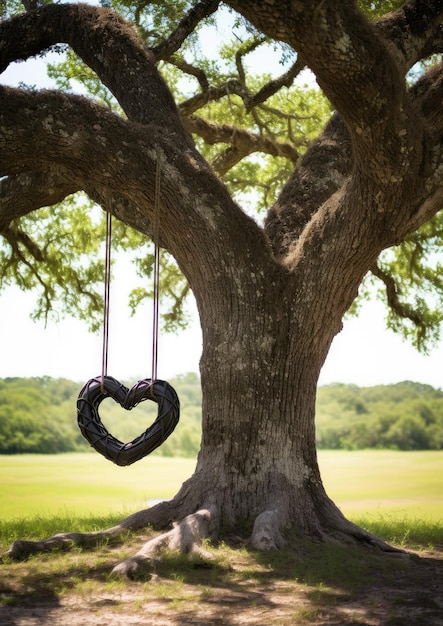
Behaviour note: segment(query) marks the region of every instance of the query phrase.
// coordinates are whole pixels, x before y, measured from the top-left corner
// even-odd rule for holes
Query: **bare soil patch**
[[[137,581],[113,579],[110,575],[113,566],[133,550],[140,540],[140,536],[121,546],[104,546],[89,552],[58,553],[36,556],[23,563],[16,563],[6,560],[0,565],[0,626],[121,626],[194,626],[225,625],[293,626],[307,624],[336,626],[356,624],[370,626],[443,626],[443,546],[432,551],[410,552],[408,559],[337,546],[312,545],[302,552],[285,551],[265,553],[251,552],[242,547],[236,549],[223,545],[211,550],[212,559],[167,553],[154,564],[152,573]]]

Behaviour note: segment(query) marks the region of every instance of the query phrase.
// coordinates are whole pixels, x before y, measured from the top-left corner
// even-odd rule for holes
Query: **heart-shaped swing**
[[[114,378],[107,375],[109,327],[109,307],[111,260],[112,215],[106,212],[106,236],[103,343],[102,376],[90,379],[83,387],[77,399],[77,412],[78,424],[83,435],[95,450],[119,466],[127,466],[145,457],[162,444],[173,431],[179,420],[179,400],[174,388],[165,381],[157,380],[159,289],[159,279],[160,257],[158,225],[160,180],[159,159],[157,159],[154,217],[154,298],[152,368],[152,378],[139,380],[130,390]],[[128,411],[147,399],[156,402],[158,406],[157,419],[139,436],[127,443],[122,442],[109,433],[102,422],[99,413],[100,403],[109,396]]]
[[[159,380],[153,382],[149,379],[140,380],[130,390],[114,378],[109,376],[94,378],[88,381],[80,392],[77,402],[78,414],[78,423],[82,433],[94,449],[119,466],[127,466],[139,460],[149,454],[164,442],[173,431],[179,420],[179,400],[174,388],[165,381]],[[128,443],[121,442],[108,432],[101,420],[98,411],[100,403],[109,396],[127,410],[130,410],[145,400],[152,400],[158,404],[158,414],[156,420],[145,432]]]

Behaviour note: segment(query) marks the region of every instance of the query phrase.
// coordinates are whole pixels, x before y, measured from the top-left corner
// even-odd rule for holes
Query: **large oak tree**
[[[315,402],[318,377],[333,340],[369,271],[383,281],[397,316],[411,319],[422,339],[427,325],[422,311],[414,311],[399,301],[394,277],[376,262],[383,250],[401,244],[426,224],[434,224],[442,202],[443,71],[438,62],[415,74],[415,83],[406,80],[412,67],[442,51],[443,1],[414,0],[371,22],[351,0],[244,0],[225,3],[243,17],[254,48],[266,38],[282,43],[293,63],[285,73],[254,91],[248,89],[243,63],[246,46],[236,54],[237,78],[226,80],[220,88],[211,85],[204,67],[188,63],[178,52],[200,23],[218,10],[216,0],[177,5],[168,17],[169,33],[148,44],[158,25],[149,30],[141,17],[150,11],[149,3],[137,3],[126,14],[136,22],[135,30],[114,9],[78,4],[41,5],[28,0],[25,12],[0,23],[0,67],[65,42],[95,74],[121,107],[120,113],[102,102],[67,92],[0,88],[1,185],[0,228],[10,247],[12,258],[44,260],[45,252],[16,221],[39,208],[54,205],[78,190],[125,223],[149,238],[153,233],[157,161],[161,170],[160,243],[176,261],[196,298],[203,335],[201,365],[203,436],[195,472],[172,500],[132,515],[116,528],[90,535],[62,535],[37,543],[17,542],[9,552],[14,558],[74,541],[87,544],[104,535],[152,524],[165,529],[173,522],[179,523],[116,568],[120,572],[134,576],[162,544],[189,550],[204,537],[248,529],[253,547],[270,549],[301,536],[360,542],[389,550],[385,544],[348,521],[325,493],[317,462],[315,442]],[[273,136],[264,120],[266,99],[291,82],[306,63],[336,112],[307,150],[299,149],[287,115],[287,138]],[[291,165],[287,179],[268,211],[263,227],[247,215],[221,178],[245,157],[258,151],[285,158]],[[194,114],[205,103],[223,98],[234,93],[254,119],[259,132],[214,122]],[[161,60],[199,80],[198,92],[178,107],[158,69]],[[196,146],[196,138],[224,145],[210,165]],[[437,236],[439,229],[430,227],[427,236]],[[426,238],[417,237],[415,251]]]

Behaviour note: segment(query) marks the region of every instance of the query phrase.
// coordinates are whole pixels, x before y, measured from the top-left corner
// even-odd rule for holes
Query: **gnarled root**
[[[183,511],[183,502],[177,498],[131,515],[115,527],[102,531],[83,533],[71,533],[59,534],[41,541],[15,541],[6,555],[15,560],[23,560],[31,555],[56,549],[68,550],[75,546],[90,548],[104,542],[119,540],[129,530],[138,530],[150,525],[162,529],[171,528],[145,543],[137,553],[115,566],[112,572],[114,576],[136,579],[146,578],[155,567],[156,560],[162,550],[174,550],[184,553],[198,553],[206,558],[210,557],[202,548],[203,539],[216,536],[220,523],[220,508],[212,501],[197,511],[186,515],[193,508]],[[260,551],[280,549],[286,547],[285,530],[292,526],[301,535],[325,542],[351,543],[373,547],[385,553],[406,556],[402,550],[391,546],[377,537],[358,527],[344,517],[340,510],[330,501],[326,500],[321,508],[302,509],[303,515],[296,515],[297,511],[291,510],[287,501],[275,500],[257,516],[248,543],[253,548]],[[181,519],[182,515],[186,516],[171,527],[173,520]]]
[[[138,530],[149,525],[167,527],[171,522],[172,507],[169,502],[163,502],[150,509],[143,510],[128,517],[116,526],[102,531],[61,533],[40,541],[20,540],[14,541],[6,555],[13,560],[24,560],[35,554],[49,552],[53,550],[69,550],[74,547],[91,548],[104,542],[116,540],[130,530]]]
[[[123,576],[133,579],[145,578],[153,569],[155,560],[162,549],[176,550],[185,553],[193,553],[197,552],[206,558],[210,556],[202,549],[202,541],[213,534],[216,523],[217,511],[215,506],[210,506],[187,516],[179,522],[175,522],[172,529],[148,541],[136,554],[117,565],[112,572],[115,576]],[[105,541],[116,540],[129,530],[137,530],[151,524],[165,528],[170,525],[170,517],[175,508],[164,502],[151,509],[144,510],[125,519],[118,525],[107,530],[81,533],[64,533],[39,541],[18,540],[13,543],[6,556],[14,560],[24,560],[33,554],[48,552],[54,550],[69,550],[76,546],[86,548],[91,548]]]
[[[284,547],[286,542],[281,533],[282,527],[282,511],[277,508],[272,510],[267,510],[258,515],[255,521],[249,543],[255,549],[262,551],[277,549]]]
[[[13,542],[7,554],[10,559],[18,561],[27,559],[31,555],[39,553],[49,552],[53,550],[69,550],[76,546],[87,548],[92,547],[116,537],[117,535],[122,533],[122,529],[117,527],[103,531],[84,533],[61,533],[40,541],[18,540]]]
[[[332,542],[365,547],[376,549],[387,555],[408,558],[409,555],[399,548],[392,546],[374,535],[347,520],[335,505],[331,501],[326,510],[327,515],[317,515],[311,518],[312,524],[307,528],[299,527],[299,520],[294,520],[288,511],[285,503],[275,504],[258,515],[255,520],[251,536],[248,543],[252,548],[262,551],[281,549],[288,545],[288,541],[284,536],[285,529],[292,527],[301,530],[303,535],[325,543]]]
[[[154,538],[146,543],[135,555],[118,564],[112,571],[112,575],[127,577],[133,579],[144,577],[154,568],[155,560],[162,549],[177,550],[184,553],[198,552],[208,558],[202,547],[202,540],[210,536],[216,515],[216,509],[209,507],[187,516],[180,522],[175,524],[171,530]]]

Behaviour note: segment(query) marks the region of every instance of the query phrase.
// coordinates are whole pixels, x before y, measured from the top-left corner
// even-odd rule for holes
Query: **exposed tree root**
[[[401,556],[405,558],[409,557],[408,553],[400,548],[397,548],[387,543],[378,537],[362,529],[346,519],[347,529],[346,527],[346,532],[342,530],[337,533],[338,539],[343,543],[349,543],[351,542],[355,544],[371,547],[376,549],[391,556]]]
[[[215,515],[215,509],[202,509],[195,513],[187,516],[180,522],[175,524],[171,530],[154,538],[146,543],[136,554],[117,565],[113,570],[113,575],[127,577],[132,579],[142,577],[153,568],[153,563],[162,549],[176,550],[183,553],[190,553],[197,552],[206,557],[210,556],[202,549],[202,541],[211,535],[211,528]]]
[[[39,553],[49,552],[55,550],[69,550],[76,546],[86,548],[90,548],[110,539],[122,534],[123,529],[117,527],[103,531],[84,533],[60,533],[46,539],[38,541],[20,540],[14,541],[7,553],[8,557],[16,561],[25,560],[30,556]]]
[[[328,542],[333,541],[344,544],[352,544],[360,546],[373,548],[390,555],[403,556],[407,559],[408,555],[404,550],[395,547],[387,543],[378,537],[363,529],[347,519],[330,499],[321,516],[323,523],[323,527],[320,536],[321,540]]]
[[[112,572],[115,576],[123,576],[133,579],[145,577],[153,568],[155,561],[162,549],[176,550],[185,553],[193,553],[197,552],[208,559],[209,555],[202,547],[202,541],[211,535],[217,515],[215,507],[207,507],[187,516],[182,520],[174,524],[172,529],[148,541],[136,554],[117,565]],[[61,533],[40,541],[19,540],[14,542],[7,553],[8,557],[14,560],[24,560],[35,554],[49,552],[53,550],[69,550],[76,546],[84,548],[91,548],[105,541],[116,540],[129,530],[136,530],[151,525],[166,528],[170,523],[170,516],[171,508],[170,503],[164,502],[152,508],[137,513],[128,517],[118,525],[107,530],[81,533]]]
[[[262,551],[277,549],[284,547],[286,542],[282,534],[282,512],[277,508],[272,510],[267,510],[258,515],[255,521],[249,543],[253,548]]]
[[[172,528],[146,542],[138,552],[117,565],[112,572],[114,576],[135,579],[146,578],[155,567],[155,563],[162,550],[174,550],[184,553],[193,553],[197,552],[206,558],[210,558],[203,548],[202,543],[205,538],[212,538],[216,536],[220,526],[219,509],[212,504],[184,517],[180,522],[173,522]],[[7,554],[12,560],[23,560],[34,554],[56,550],[68,550],[75,546],[91,548],[105,541],[114,541],[120,539],[129,530],[137,530],[151,525],[161,529],[171,527],[172,518],[180,518],[180,508],[175,500],[171,500],[129,516],[118,525],[109,529],[95,532],[58,534],[50,538],[39,541],[15,541]],[[375,548],[391,555],[407,557],[407,553],[390,545],[346,519],[332,502],[317,519],[316,529],[298,528],[302,536],[312,536],[321,541],[351,544]],[[287,503],[264,510],[256,518],[248,544],[254,549],[262,551],[282,549],[294,542],[284,538],[285,531],[291,524],[291,520],[288,516]],[[297,526],[294,522],[293,529],[297,531]]]
[[[171,522],[171,502],[162,502],[154,507],[141,511],[130,516],[114,527],[100,531],[84,532],[61,533],[39,541],[21,540],[14,541],[7,553],[8,557],[14,560],[25,560],[30,556],[39,553],[49,552],[53,550],[69,550],[74,547],[91,548],[101,543],[109,541],[116,540],[130,530],[137,530],[149,526],[167,527]]]

